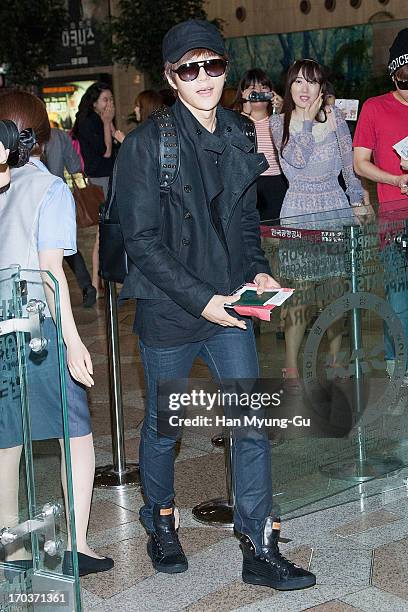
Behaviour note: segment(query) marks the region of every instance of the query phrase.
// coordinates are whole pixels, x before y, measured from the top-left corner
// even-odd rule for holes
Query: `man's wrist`
[[[398,175],[392,176],[392,180],[391,180],[390,184],[396,187],[398,187],[400,186],[400,182],[404,174],[400,174],[402,175]],[[407,178],[408,180],[408,177]]]

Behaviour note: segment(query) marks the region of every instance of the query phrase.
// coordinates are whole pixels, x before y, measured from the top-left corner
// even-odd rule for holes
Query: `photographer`
[[[269,117],[273,114],[280,112],[283,100],[274,90],[272,82],[264,71],[254,68],[244,74],[238,86],[236,101],[236,108],[244,115],[248,117],[253,121],[256,131],[258,152],[264,153],[269,165],[267,169],[257,180],[257,205],[261,221],[273,219],[279,219],[281,209],[288,185],[287,181],[281,170],[276,149],[272,139],[269,123]],[[248,101],[252,92],[260,94],[273,94],[272,98],[266,100]]]
[[[87,533],[93,486],[95,460],[90,420],[85,387],[93,386],[93,368],[90,356],[78,333],[73,316],[67,282],[62,266],[63,256],[76,253],[75,205],[68,187],[61,179],[50,174],[39,158],[50,135],[50,127],[44,103],[30,93],[20,91],[12,91],[0,97],[0,127],[10,128],[0,131],[0,139],[4,131],[10,143],[9,163],[12,167],[10,188],[0,195],[0,227],[8,229],[3,232],[0,251],[0,268],[6,269],[11,263],[20,265],[24,270],[48,270],[59,283],[62,334],[66,349],[66,393],[68,401],[68,415],[79,572],[82,575],[112,569],[113,560],[99,557],[87,544]],[[54,291],[47,274],[43,274],[43,285],[36,282],[29,283],[29,299],[35,298],[48,303],[43,324],[44,334],[51,340],[42,359],[27,359],[27,373],[30,384],[28,390],[30,408],[32,440],[45,440],[57,438],[63,446],[63,431],[56,333],[53,317],[55,312]],[[19,467],[23,444],[20,399],[18,394],[7,394],[0,399],[0,529],[18,524]],[[33,565],[24,548],[16,546],[6,558],[11,565],[25,569]],[[63,573],[72,573],[72,558],[68,533],[68,549],[64,554]],[[0,151],[1,161],[6,162],[6,152],[3,146]],[[2,353],[0,359],[0,371],[4,366]]]

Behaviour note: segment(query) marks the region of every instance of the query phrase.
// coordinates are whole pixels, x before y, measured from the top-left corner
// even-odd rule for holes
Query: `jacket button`
[[[185,192],[190,193],[192,190],[192,186],[188,184],[184,185],[184,190]]]
[[[190,211],[186,210],[184,213],[184,219],[191,219],[192,217],[192,215]]]
[[[226,128],[227,132],[231,132],[232,130],[233,129],[229,126]]]
[[[182,241],[183,246],[189,246],[190,244],[190,240],[189,240],[185,238],[183,238]]]
[[[202,134],[202,130],[198,128],[196,131],[196,134],[200,136]]]

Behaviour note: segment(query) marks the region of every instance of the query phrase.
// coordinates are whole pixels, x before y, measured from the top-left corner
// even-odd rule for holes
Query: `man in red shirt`
[[[354,166],[356,173],[377,183],[377,189],[379,204],[379,217],[381,225],[380,236],[406,233],[406,221],[408,217],[408,180],[407,165],[393,149],[393,145],[408,136],[408,28],[399,32],[390,49],[388,69],[395,86],[394,91],[367,100],[363,105],[354,136]],[[408,344],[408,287],[407,278],[408,274],[406,254],[398,248],[393,240],[385,244],[381,237],[385,284],[385,292],[390,305],[400,320]],[[385,324],[384,333],[385,357],[387,364],[387,371],[391,377],[395,367],[395,347],[388,328]],[[408,373],[408,364],[406,364],[406,378]]]
[[[401,159],[392,146],[408,135],[408,28],[399,32],[390,49],[390,56],[388,69],[395,86],[395,91],[369,99],[363,105],[354,136],[354,165],[356,173],[377,183],[378,198],[380,205],[380,211],[394,210],[398,208],[408,208],[408,175],[401,170]]]

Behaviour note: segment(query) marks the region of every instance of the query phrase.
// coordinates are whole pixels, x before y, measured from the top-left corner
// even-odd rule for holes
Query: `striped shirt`
[[[281,174],[281,169],[279,164],[277,152],[272,139],[269,122],[270,117],[265,117],[264,119],[258,120],[253,120],[255,125],[257,137],[258,148],[258,152],[264,153],[265,156],[269,164],[269,168],[261,175],[264,176],[277,175]]]

